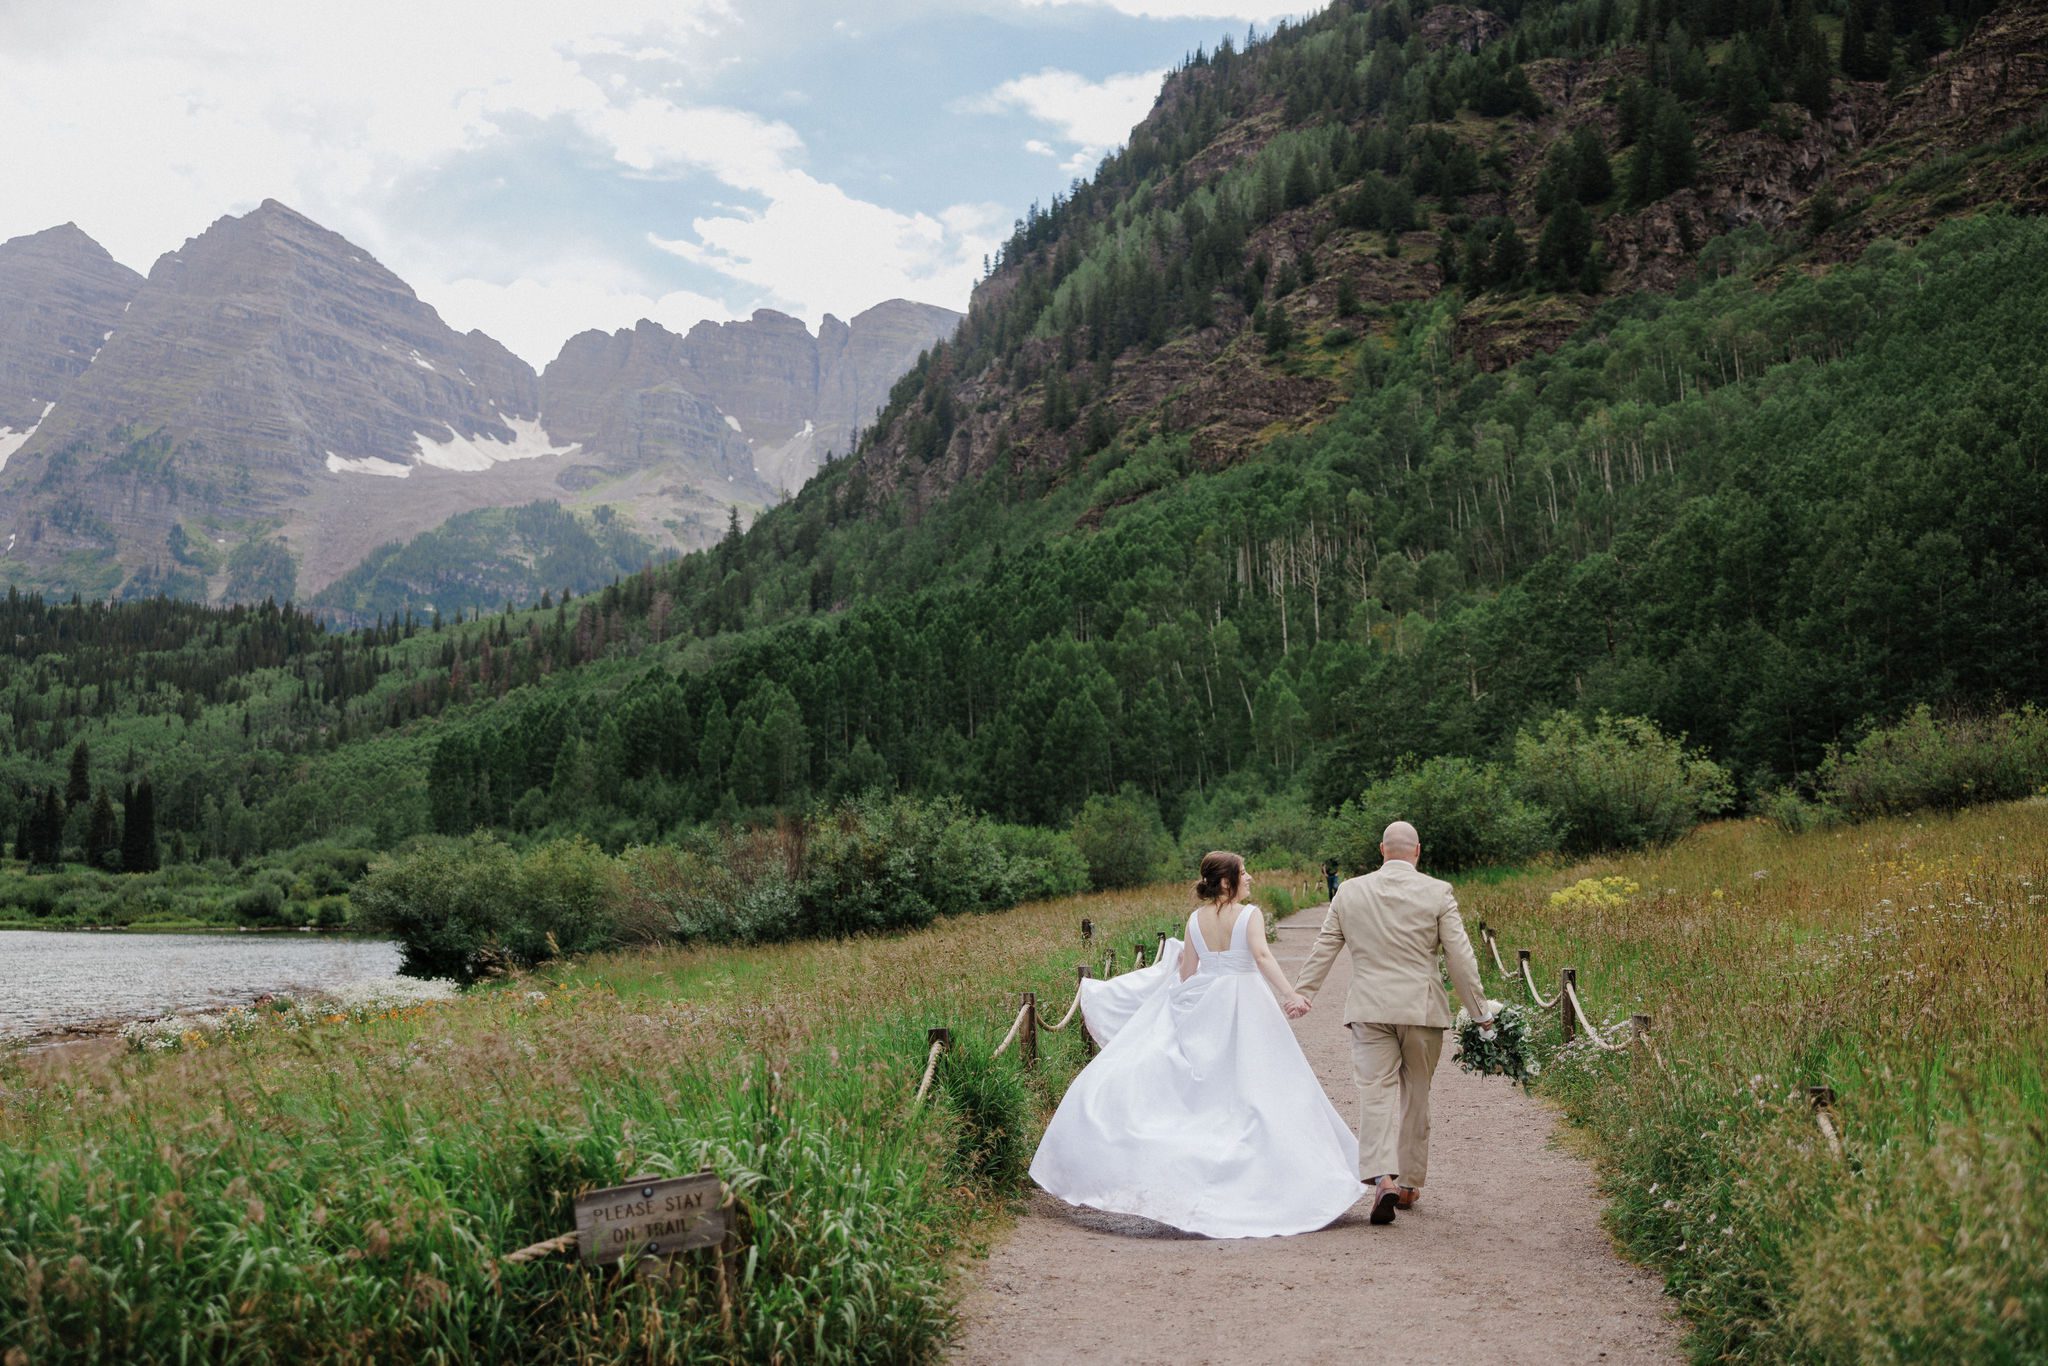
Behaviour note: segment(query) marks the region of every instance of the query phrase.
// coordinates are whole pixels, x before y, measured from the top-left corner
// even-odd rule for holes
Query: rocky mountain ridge
[[[797,319],[764,311],[747,322],[701,325],[682,338],[655,324],[573,338],[542,375],[482,332],[456,333],[397,276],[351,243],[273,199],[249,213],[222,219],[136,277],[74,226],[0,243],[0,578],[87,595],[160,591],[213,600],[314,594],[381,546],[426,532],[459,512],[546,500],[621,513],[654,545],[688,549],[722,532],[728,507],[751,512],[798,485],[885,400],[888,384],[959,320],[951,311],[891,300],[847,324],[828,317],[817,338]]]
[[[1470,160],[1471,184],[1461,192],[1418,191],[1405,227],[1354,221],[1363,180],[1328,179],[1248,230],[1203,317],[1148,341],[1091,357],[1093,321],[1062,329],[1044,322],[1102,240],[1130,235],[1163,195],[1225,194],[1230,176],[1256,172],[1269,152],[1325,134],[1341,147],[1385,128],[1374,116],[1337,124],[1293,108],[1295,93],[1247,74],[1248,59],[1194,63],[1172,74],[1115,171],[1120,182],[1075,191],[1089,214],[1049,235],[1021,226],[1011,251],[976,292],[960,341],[937,357],[918,398],[888,413],[849,470],[866,496],[904,494],[915,509],[992,470],[1052,480],[1120,435],[1129,447],[1158,436],[1185,437],[1197,462],[1213,466],[1242,458],[1279,433],[1315,425],[1370,376],[1360,357],[1388,340],[1397,310],[1460,285],[1453,350],[1492,370],[1561,343],[1605,301],[1637,290],[1669,291],[1714,268],[1701,257],[1710,241],[1747,230],[1802,242],[1808,269],[1852,258],[1881,236],[1911,240],[1946,218],[1996,204],[2024,213],[2048,209],[2043,159],[1997,152],[1999,138],[2039,137],[2048,109],[2048,9],[2010,3],[1979,19],[1960,43],[1908,80],[1830,79],[1824,115],[1786,99],[1743,128],[1711,107],[1693,112],[1697,167],[1689,184],[1632,206],[1617,184],[1635,153],[1622,135],[1629,87],[1647,85],[1652,54],[1625,39],[1572,56],[1533,56],[1510,63],[1526,81],[1534,107],[1489,115],[1457,107],[1391,136],[1428,139]],[[1583,129],[1604,145],[1618,188],[1588,214],[1601,277],[1597,291],[1494,287],[1446,278],[1445,262],[1468,263],[1468,235],[1489,222],[1511,222],[1523,262],[1536,258],[1548,207],[1539,203],[1549,156]],[[1467,5],[1432,5],[1415,22],[1406,52],[1454,49],[1483,63],[1523,40],[1502,17]],[[1126,295],[1151,273],[1169,278],[1197,244],[1184,238],[1127,275]],[[1363,7],[1340,4],[1300,29],[1327,44],[1340,24],[1370,20]],[[1286,312],[1291,342],[1269,346],[1259,324],[1276,307]],[[1235,117],[1215,118],[1218,90],[1254,85]],[[1257,272],[1247,297],[1232,272]]]

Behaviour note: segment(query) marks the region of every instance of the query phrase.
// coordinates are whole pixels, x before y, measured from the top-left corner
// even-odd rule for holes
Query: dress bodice
[[[1252,973],[1258,969],[1248,942],[1248,925],[1256,908],[1248,903],[1240,912],[1233,926],[1226,950],[1212,950],[1203,938],[1199,921],[1200,911],[1191,912],[1187,934],[1187,941],[1194,945],[1198,956],[1197,973]]]

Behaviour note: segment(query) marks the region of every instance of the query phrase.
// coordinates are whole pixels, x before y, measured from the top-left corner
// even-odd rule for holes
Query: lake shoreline
[[[400,976],[401,950],[389,940],[334,932],[181,930],[160,933],[0,929],[0,1051],[42,1053],[118,1037],[125,1028],[148,1021],[209,1017],[271,998],[334,995]]]

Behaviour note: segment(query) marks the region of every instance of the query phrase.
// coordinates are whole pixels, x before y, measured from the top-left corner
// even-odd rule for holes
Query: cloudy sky
[[[366,247],[460,328],[481,327],[539,366],[574,332],[652,317],[674,328],[772,306],[816,322],[896,295],[961,308],[983,262],[1025,207],[1087,173],[1149,107],[1163,70],[1194,48],[1314,7],[1311,0],[353,0],[0,0],[0,239],[72,220],[138,271],[218,219],[274,196]]]

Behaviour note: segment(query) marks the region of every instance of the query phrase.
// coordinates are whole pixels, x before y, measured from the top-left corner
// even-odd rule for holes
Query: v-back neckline
[[[1218,949],[1210,945],[1206,938],[1205,927],[1200,919],[1201,907],[1195,910],[1194,930],[1201,948],[1209,954],[1220,954],[1232,952],[1235,947],[1238,930],[1251,906],[1249,902],[1240,906],[1237,916],[1232,919],[1225,947]]]

